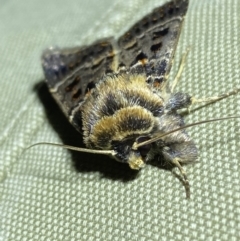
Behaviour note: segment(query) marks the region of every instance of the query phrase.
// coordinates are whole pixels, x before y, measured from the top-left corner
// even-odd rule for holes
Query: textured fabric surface
[[[81,135],[75,132],[52,99],[43,81],[40,59],[42,50],[49,46],[72,46],[89,44],[95,40],[110,36],[119,36],[138,20],[154,8],[166,2],[165,0],[138,0],[120,1],[72,0],[68,1],[58,0],[27,0],[23,1],[2,1],[0,11],[0,81],[1,85],[0,106],[1,110],[0,141],[0,240],[45,240],[169,240],[240,240],[240,169],[239,120],[233,120],[199,126],[189,129],[189,133],[195,140],[200,152],[199,162],[185,167],[191,184],[191,200],[186,200],[184,187],[179,179],[177,170],[170,171],[149,164],[138,173],[132,172],[128,167],[107,158],[68,151],[50,146],[38,146],[24,152],[24,148],[33,143],[44,141],[77,145],[81,145]],[[191,0],[178,48],[171,76],[176,72],[181,55],[190,45],[191,47],[184,72],[177,89],[187,92],[199,97],[216,95],[240,86],[240,29],[240,0]],[[196,109],[186,116],[187,123],[210,118],[240,114],[240,95],[236,95],[205,107]]]

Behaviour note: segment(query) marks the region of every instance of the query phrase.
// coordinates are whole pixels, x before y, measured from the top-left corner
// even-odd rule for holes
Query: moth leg
[[[175,93],[171,96],[166,105],[166,110],[171,111],[175,111],[184,108],[190,108],[188,107],[192,105],[192,98],[189,94],[180,92],[176,92],[178,93]]]
[[[197,99],[194,97],[191,98],[191,105],[201,103],[206,103],[206,102],[208,103],[215,102],[228,97],[232,95],[234,95],[240,92],[240,88],[238,88],[233,90],[232,90],[226,93],[216,96],[210,97],[206,97],[201,99]]]
[[[186,171],[184,169],[181,165],[182,159],[178,157],[174,157],[176,158],[168,159],[168,161],[178,168],[183,178],[186,190],[186,197],[189,198],[190,198],[190,186]]]
[[[164,147],[162,152],[165,159],[165,160],[169,162],[178,168],[183,178],[185,184],[186,192],[186,197],[190,199],[190,187],[186,171],[184,169],[181,164],[186,164],[194,161],[197,160],[198,154],[197,148],[196,147],[193,141],[189,140],[189,141],[172,144],[169,145]]]
[[[177,74],[176,75],[171,86],[171,92],[172,94],[177,84],[180,79],[181,76],[186,63],[187,56],[190,50],[190,48],[188,48],[186,52],[183,55],[181,59],[180,65],[179,65]]]
[[[184,179],[185,184],[186,188],[186,197],[189,198],[190,198],[190,186],[189,181],[187,177],[186,171],[183,168],[180,163],[181,163],[181,159],[176,157],[177,158],[175,158],[171,160],[172,164],[174,164],[179,170]]]

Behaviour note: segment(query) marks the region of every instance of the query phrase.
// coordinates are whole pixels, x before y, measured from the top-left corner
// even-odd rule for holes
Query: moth
[[[180,33],[188,6],[188,0],[173,0],[155,9],[148,15],[138,22],[117,40],[109,38],[98,41],[89,46],[62,49],[56,48],[49,48],[42,53],[42,65],[49,90],[71,123],[79,132],[83,132],[83,139],[87,149],[56,144],[65,148],[91,153],[108,155],[120,162],[126,163],[133,169],[140,169],[149,161],[160,156],[178,168],[185,181],[186,185],[189,185],[186,173],[182,165],[197,160],[198,154],[197,147],[186,131],[187,127],[194,125],[208,122],[212,120],[186,125],[183,118],[178,111],[200,101],[185,93],[173,91],[181,73],[181,67],[173,82],[168,81],[168,77],[171,67]],[[207,99],[206,101],[212,101],[220,99],[234,93],[233,92]]]

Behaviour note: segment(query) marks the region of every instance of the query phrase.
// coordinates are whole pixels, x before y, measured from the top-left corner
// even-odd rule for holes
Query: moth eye
[[[138,150],[140,153],[142,157],[146,157],[152,146],[152,144],[146,144],[146,145],[139,147]],[[136,139],[137,144],[138,143],[141,143],[150,139],[152,138],[149,137],[143,136]]]

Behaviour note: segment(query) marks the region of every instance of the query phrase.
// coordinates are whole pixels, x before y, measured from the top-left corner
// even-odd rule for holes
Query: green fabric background
[[[40,59],[42,50],[49,46],[72,46],[88,44],[103,37],[113,36],[117,37],[143,16],[166,1],[158,0],[99,1],[95,0],[46,0],[0,1],[0,81],[1,85],[0,106],[1,110],[0,137],[0,240],[35,240],[39,241],[54,240],[171,240],[240,240],[240,169],[239,120],[233,120],[199,126],[188,130],[199,148],[200,155],[198,163],[186,166],[191,186],[191,200],[186,200],[184,186],[175,174],[170,171],[149,164],[137,174],[124,165],[104,157],[72,152],[50,146],[38,146],[23,152],[28,145],[42,141],[81,145],[81,137],[69,124],[50,96],[43,81]],[[199,97],[210,96],[230,90],[240,86],[240,0],[191,0],[178,48],[171,77],[176,70],[182,53],[191,46],[185,70],[177,89]],[[240,114],[240,94],[191,112],[186,118],[187,123],[205,119]]]

